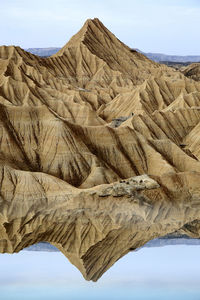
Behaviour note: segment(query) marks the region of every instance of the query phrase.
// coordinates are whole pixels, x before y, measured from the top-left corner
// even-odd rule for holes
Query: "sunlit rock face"
[[[137,51],[132,51],[115,37],[98,19],[86,21],[82,29],[56,54],[48,58],[40,58],[17,47],[0,46],[0,220],[0,253],[17,252],[28,246],[41,241],[49,242],[58,248],[82,273],[86,279],[95,281],[121,257],[130,251],[143,245],[150,240],[174,232],[178,232],[196,238],[200,235],[200,143],[200,83],[189,78],[174,69],[153,62]]]
[[[185,67],[182,67],[181,69],[184,75],[197,81],[200,81],[200,63],[193,63]]]

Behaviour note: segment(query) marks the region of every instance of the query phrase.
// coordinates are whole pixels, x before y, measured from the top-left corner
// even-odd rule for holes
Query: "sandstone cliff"
[[[116,38],[98,19],[86,21],[82,29],[56,54],[48,58],[40,58],[17,47],[11,46],[0,46],[0,216],[0,253],[17,252],[28,246],[40,241],[47,241],[57,247],[82,273],[86,279],[95,281],[122,256],[152,239],[176,231],[189,236],[198,238],[200,234],[200,140],[199,136],[200,120],[200,83],[184,76],[181,72],[153,62],[140,53],[130,49]],[[117,118],[121,120],[115,127],[112,120]]]

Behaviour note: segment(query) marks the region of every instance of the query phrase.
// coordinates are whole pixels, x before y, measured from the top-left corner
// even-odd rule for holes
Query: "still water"
[[[97,283],[89,282],[85,281],[79,271],[59,252],[45,252],[23,251],[18,254],[8,255],[10,254],[0,254],[0,300],[24,300],[22,299],[39,300],[87,300],[143,300],[147,299],[152,300],[166,300],[170,299],[183,300],[200,300],[200,246],[189,246],[178,245],[171,246],[148,248],[143,248],[139,251],[130,253],[117,262],[111,269],[107,271]]]

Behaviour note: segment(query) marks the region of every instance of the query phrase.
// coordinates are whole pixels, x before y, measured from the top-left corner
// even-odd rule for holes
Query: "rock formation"
[[[200,83],[169,67],[155,63],[136,51],[132,50],[117,39],[98,19],[86,21],[82,29],[56,54],[48,58],[41,58],[27,52],[18,47],[10,46],[0,47],[0,222],[0,253],[13,253],[41,241],[49,242],[60,250],[82,273],[86,279],[95,281],[120,258],[131,250],[136,249],[150,240],[176,231],[195,238],[200,238],[200,140],[199,136],[200,120]],[[124,120],[116,126],[112,126],[113,119]]]
[[[200,63],[195,63],[191,64],[184,68],[181,68],[184,70],[182,70],[184,75],[197,81],[200,81]]]

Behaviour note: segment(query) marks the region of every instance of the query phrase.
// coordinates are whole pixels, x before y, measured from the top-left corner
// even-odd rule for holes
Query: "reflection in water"
[[[144,247],[157,247],[173,245],[200,245],[200,239],[194,238],[188,238],[187,236],[179,238],[168,238],[167,236],[165,237],[159,238],[152,240],[147,243],[142,247],[135,250],[139,250]],[[41,251],[56,252],[60,251],[57,248],[50,244],[45,242],[41,242],[28,247],[23,250],[32,251]]]
[[[8,255],[10,254],[0,254],[0,300],[42,299],[44,300],[59,299],[82,300],[87,299],[108,300],[125,300],[134,299],[138,300],[149,299],[157,300],[174,299],[191,299],[200,300],[200,264],[199,260],[200,246],[179,246],[174,246],[143,248],[136,252],[131,252],[120,260],[109,270],[104,275],[97,283],[90,282],[86,282],[78,270],[72,265],[67,260],[60,252],[41,252],[23,251],[18,254]]]

